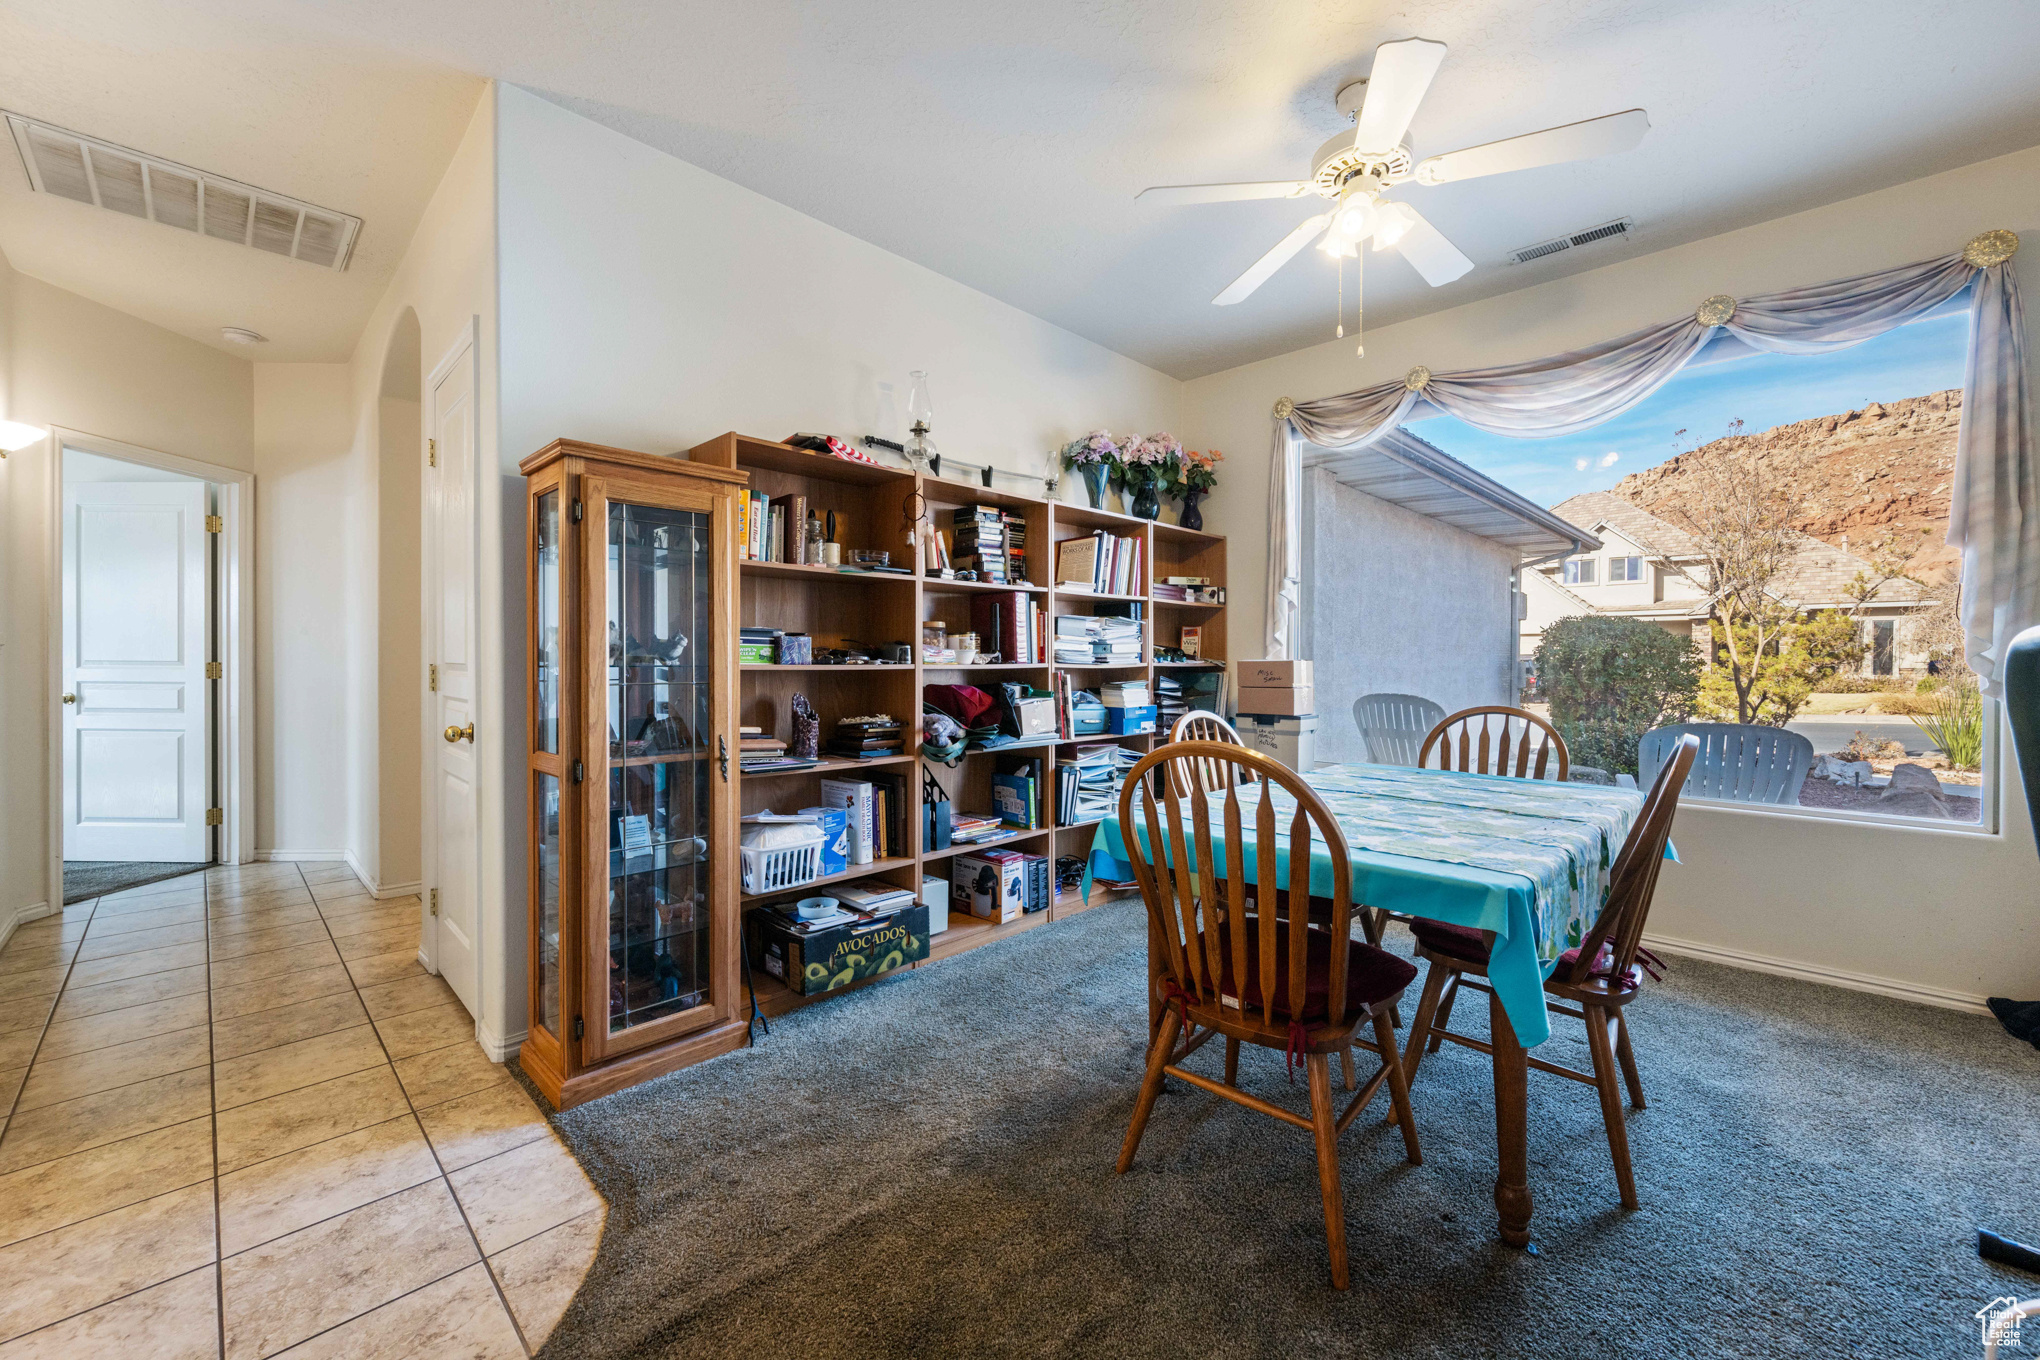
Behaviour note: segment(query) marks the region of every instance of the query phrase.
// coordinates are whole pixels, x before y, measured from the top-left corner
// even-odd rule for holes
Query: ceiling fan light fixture
[[[1378,251],[1395,247],[1405,237],[1415,224],[1416,218],[1414,211],[1403,203],[1385,200],[1377,203],[1377,215],[1374,233],[1374,249]]]
[[[1332,236],[1350,244],[1364,240],[1376,225],[1376,205],[1371,195],[1363,189],[1349,188],[1334,215],[1330,231]]]

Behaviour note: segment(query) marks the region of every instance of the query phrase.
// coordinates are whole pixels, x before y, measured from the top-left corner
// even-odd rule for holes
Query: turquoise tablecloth
[[[1561,952],[1579,942],[1598,914],[1605,896],[1605,875],[1644,801],[1636,790],[1355,763],[1321,769],[1304,776],[1331,809],[1349,845],[1353,902],[1496,933],[1488,974],[1522,1044],[1533,1047],[1550,1037],[1542,984]],[[1117,816],[1098,824],[1086,877],[1125,881],[1134,876]],[[1310,875],[1313,894],[1328,896],[1333,876],[1324,842],[1313,839]],[[1225,871],[1222,802],[1213,802],[1214,873]],[[1260,786],[1242,786],[1244,839],[1250,839]],[[1278,837],[1277,882],[1286,885],[1290,876],[1287,836]],[[1295,800],[1278,788],[1273,795],[1285,832]],[[1247,847],[1249,881],[1259,882],[1251,842]]]

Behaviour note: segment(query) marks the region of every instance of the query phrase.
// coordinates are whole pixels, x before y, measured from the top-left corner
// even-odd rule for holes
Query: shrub
[[[1905,688],[1904,681],[1891,677],[1865,676],[1853,673],[1837,673],[1821,681],[1815,688],[1814,693],[1841,694],[1857,694],[1894,692]]]
[[[1684,720],[1692,711],[1699,687],[1699,660],[1689,642],[1643,620],[1576,615],[1556,621],[1546,629],[1535,657],[1539,688],[1549,698],[1552,722],[1567,744],[1573,762],[1619,773],[1637,773],[1637,741],[1651,728]]]
[[[1959,770],[1977,770],[1980,766],[1983,737],[1983,717],[1980,693],[1973,684],[1951,684],[1932,697],[1934,704],[1928,713],[1913,718],[1914,724],[1946,755],[1951,766]]]
[[[1912,717],[1924,715],[1935,711],[1940,695],[1936,693],[1886,693],[1877,697],[1872,704],[1873,709],[1879,713]]]

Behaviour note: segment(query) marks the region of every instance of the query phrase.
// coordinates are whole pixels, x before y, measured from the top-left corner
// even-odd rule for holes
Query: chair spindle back
[[[1425,737],[1447,714],[1442,706],[1420,696],[1395,693],[1373,693],[1356,700],[1353,707],[1354,719],[1368,748],[1368,760],[1379,765],[1417,766]]]
[[[1570,770],[1569,754],[1563,740],[1551,723],[1523,709],[1507,706],[1486,706],[1461,710],[1444,718],[1425,737],[1418,761],[1419,767],[1544,780],[1555,756],[1555,780],[1565,782]],[[1435,751],[1439,763],[1431,763]]]
[[[1244,747],[1235,727],[1217,714],[1202,710],[1191,710],[1175,721],[1168,737],[1169,742],[1217,742]],[[1169,779],[1186,776],[1197,781],[1198,785],[1209,791],[1224,787],[1227,779],[1237,777],[1237,769],[1229,764],[1222,768],[1200,760],[1190,765],[1172,764],[1169,769]],[[1176,792],[1187,798],[1191,784],[1178,784]]]
[[[1564,981],[1578,986],[1589,977],[1604,942],[1611,946],[1612,965],[1607,974],[1614,978],[1624,977],[1637,956],[1679,798],[1702,742],[1691,734],[1680,737],[1661,766],[1611,870],[1608,898],[1599,916],[1581,944],[1576,961]]]
[[[1279,789],[1296,800],[1287,824],[1289,902],[1309,902],[1312,836],[1326,845],[1333,870],[1329,931],[1336,946],[1349,939],[1351,927],[1351,869],[1344,835],[1323,799],[1285,766],[1245,747],[1207,741],[1170,742],[1142,759],[1124,781],[1117,819],[1152,924],[1163,940],[1167,968],[1176,985],[1200,1003],[1222,1005],[1220,979],[1228,973],[1243,990],[1248,973],[1247,930],[1257,931],[1261,1020],[1280,1024],[1274,1003],[1278,976],[1286,979],[1285,993],[1299,1008],[1306,993],[1309,930],[1304,913],[1292,913],[1291,930],[1279,931],[1273,889],[1281,884],[1278,825],[1283,819],[1272,795]],[[1335,946],[1331,951],[1327,1024],[1344,1020],[1348,950]],[[1222,882],[1215,866],[1212,829],[1213,803],[1219,804],[1224,850]],[[1249,915],[1248,845],[1265,904]],[[1193,768],[1229,767],[1219,787],[1209,790],[1192,775]],[[1246,837],[1243,781],[1256,789],[1251,842]],[[1168,771],[1159,805],[1148,775],[1160,766]]]

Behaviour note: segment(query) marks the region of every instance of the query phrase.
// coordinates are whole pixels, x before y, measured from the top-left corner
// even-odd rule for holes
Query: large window
[[[1644,734],[1679,721],[1780,729],[1789,737],[1752,748],[1811,746],[1812,770],[1790,801],[1831,815],[1914,818],[1984,827],[1993,716],[1964,662],[1956,609],[1961,561],[1945,542],[1967,346],[1966,300],[1848,350],[1816,357],[1752,354],[1696,362],[1623,416],[1582,434],[1532,442],[1496,436],[1441,415],[1414,423],[1411,431],[1603,537],[1603,552],[1525,566],[1519,659],[1533,682],[1523,701],[1548,714],[1567,738],[1575,764],[1635,777]],[[1605,584],[1654,581],[1653,590],[1576,594],[1558,587],[1594,584],[1597,564]]]

